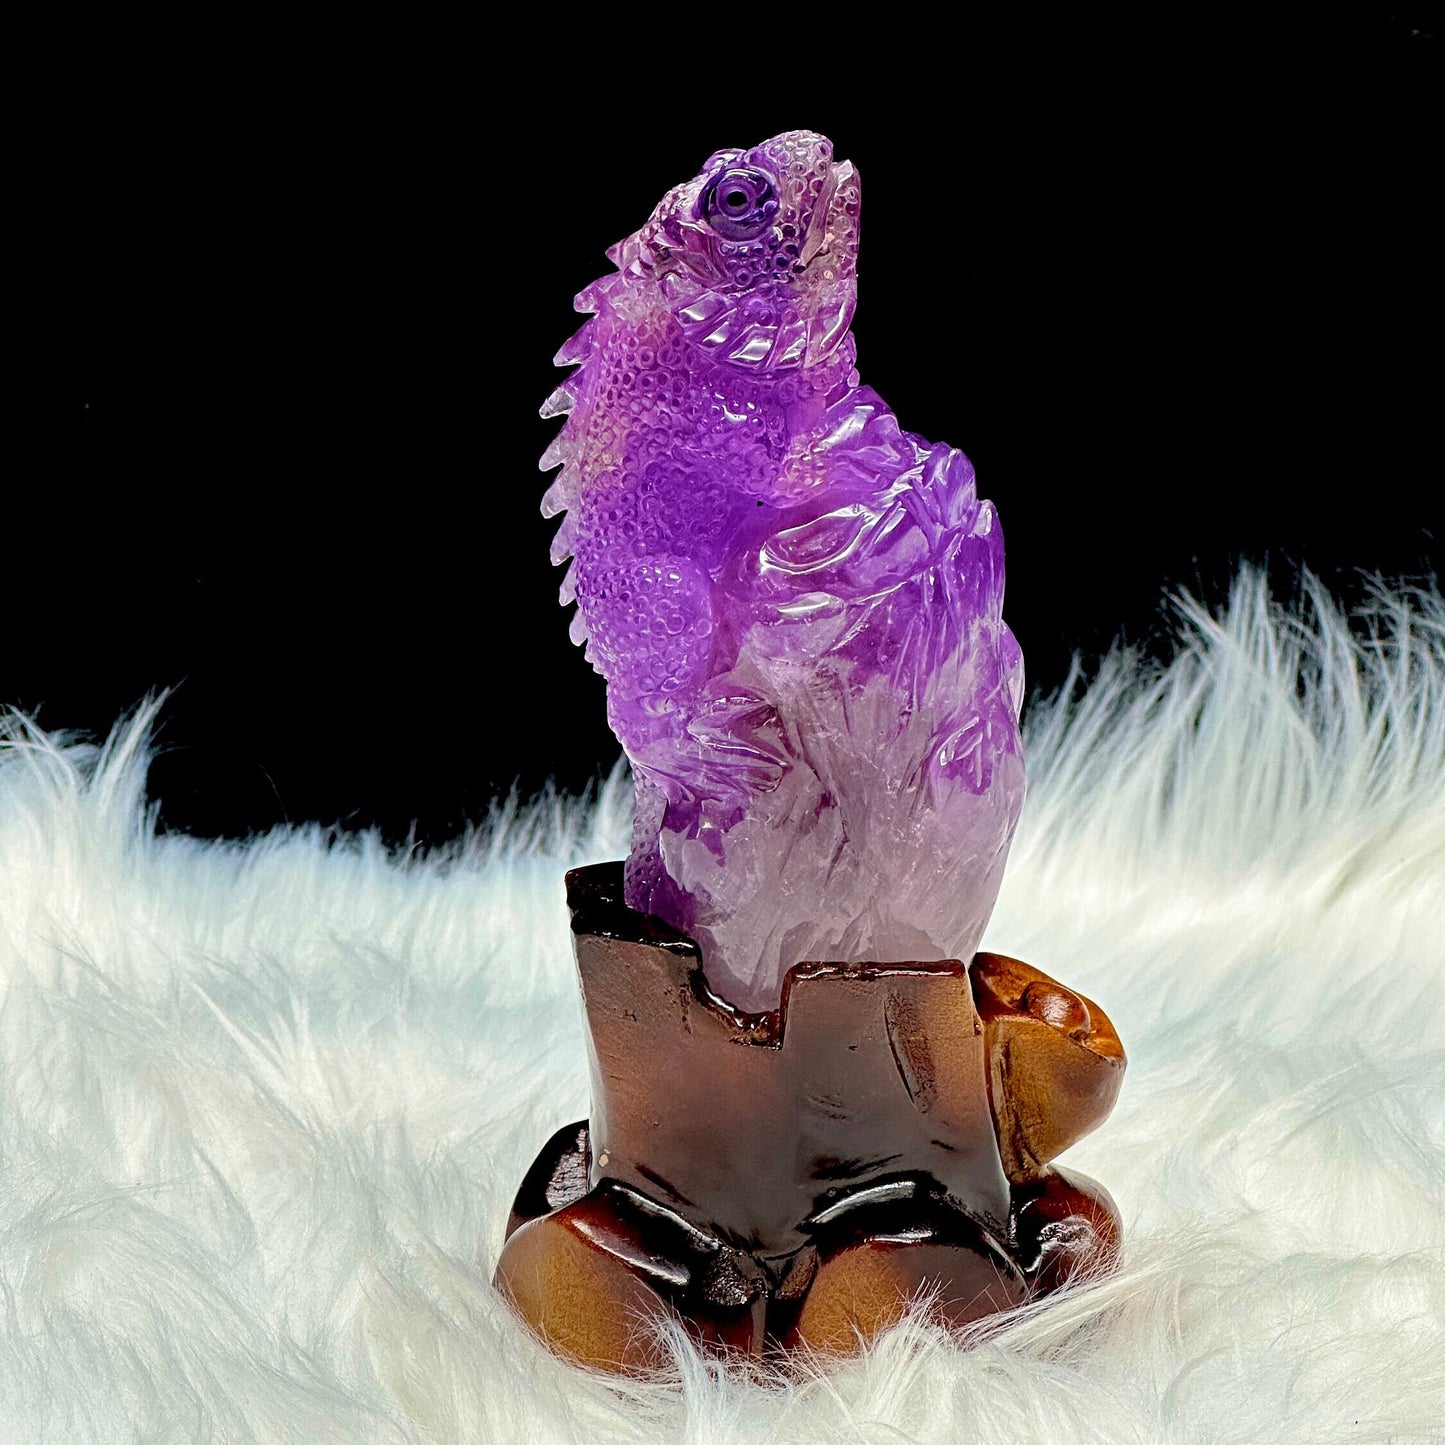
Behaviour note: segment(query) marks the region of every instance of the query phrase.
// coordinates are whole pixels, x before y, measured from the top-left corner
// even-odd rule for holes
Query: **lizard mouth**
[[[807,317],[804,365],[811,365],[832,355],[847,332],[856,306],[856,283],[857,223],[859,190],[857,173],[849,161],[832,163],[825,192],[816,206],[804,251],[800,256],[812,278],[811,295],[812,303]]]
[[[808,233],[798,259],[803,266],[809,265],[818,257],[828,254],[841,229],[840,222],[847,213],[843,197],[849,188],[848,183],[853,181],[856,190],[856,173],[850,161],[830,163],[824,191],[813,210]]]

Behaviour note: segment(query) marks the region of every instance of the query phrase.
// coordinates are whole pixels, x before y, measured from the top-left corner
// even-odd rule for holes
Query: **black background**
[[[821,13],[776,11],[751,40],[744,12],[714,12],[706,38],[675,31],[660,12],[605,20],[510,17],[512,40],[457,32],[168,37],[179,60],[144,63],[97,40],[62,55],[32,146],[40,177],[24,223],[40,241],[33,288],[57,364],[17,439],[4,510],[8,626],[0,643],[0,695],[48,727],[100,733],[147,692],[170,686],[151,786],[166,827],[219,836],[312,819],[436,843],[455,835],[511,785],[580,787],[615,759],[599,682],[566,639],[535,462],[555,428],[535,411],[558,378],[549,357],[576,326],[569,297],[608,266],[602,254],[712,151],[800,125],[826,131],[863,177],[859,368],[911,429],[967,450],[1010,542],[1008,609],[1036,690],[1057,688],[1075,651],[1096,658],[1116,636],[1167,652],[1166,590],[1183,586],[1217,605],[1241,558],[1266,563],[1287,598],[1306,564],[1346,598],[1361,590],[1356,568],[1418,578],[1440,568],[1439,368],[1438,43],[1425,10],[1363,12],[1303,27],[1219,26],[1174,13],[1146,28],[1044,25],[841,32]]]

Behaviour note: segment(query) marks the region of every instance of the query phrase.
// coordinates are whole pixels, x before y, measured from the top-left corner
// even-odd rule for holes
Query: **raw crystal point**
[[[992,504],[978,499],[972,466],[960,452],[903,431],[879,396],[859,381],[849,326],[856,300],[859,178],[819,134],[792,131],[748,151],[724,150],[664,198],[644,227],[608,252],[617,269],[576,298],[593,317],[557,356],[579,367],[543,410],[572,413],[542,463],[561,466],[543,510],[566,513],[552,555],[572,558],[562,596],[579,604],[572,632],[607,681],[609,721],[632,762],[636,788],[634,839],[624,878],[627,906],[656,915],[699,941],[709,983],[738,1008],[776,1007],[784,971],[799,961],[970,959],[995,900],[1025,786],[1017,722],[1022,688],[1021,653],[1001,616],[1004,546]]]

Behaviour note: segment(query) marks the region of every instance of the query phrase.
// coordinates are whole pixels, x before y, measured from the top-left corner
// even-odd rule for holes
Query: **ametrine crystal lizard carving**
[[[609,720],[633,765],[636,793],[634,841],[625,872],[627,905],[661,917],[699,942],[709,983],[740,1009],[775,1008],[784,971],[799,961],[971,959],[992,907],[1025,788],[1017,721],[1022,689],[1021,653],[1001,616],[1004,575],[1001,530],[964,454],[902,430],[881,397],[859,381],[850,324],[856,299],[859,177],[822,136],[798,130],[746,151],[724,150],[662,200],[644,227],[608,252],[617,269],[577,297],[578,310],[595,313],[556,358],[577,368],[542,411],[572,413],[542,463],[563,466],[543,502],[547,514],[566,510],[552,556],[573,559],[561,596],[579,603],[572,634],[607,681]]]
[[[858,179],[821,136],[795,131],[746,152],[721,152],[611,253],[618,270],[577,299],[594,317],[558,357],[582,365],[547,407],[573,414],[543,463],[564,462],[546,506],[566,512],[555,554],[575,556],[563,594],[579,601],[575,633],[607,680],[609,716],[633,763],[638,803],[632,856],[569,871],[567,898],[588,1040],[591,1111],[547,1140],[518,1187],[493,1280],[524,1322],[552,1351],[591,1367],[633,1373],[672,1368],[676,1325],[709,1354],[778,1363],[858,1352],[925,1298],[937,1321],[960,1328],[1111,1269],[1118,1258],[1120,1215],[1104,1188],[1051,1163],[1109,1113],[1125,1071],[1124,1049],[1102,1008],[1022,961],[977,951],[1022,799],[1019,650],[1001,619],[1002,542],[962,454],[907,433],[856,373],[851,336],[858,221]]]

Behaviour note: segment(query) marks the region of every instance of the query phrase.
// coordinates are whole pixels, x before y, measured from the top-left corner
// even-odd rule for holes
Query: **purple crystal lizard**
[[[741,1009],[776,1007],[785,970],[809,960],[900,961],[973,957],[996,895],[1025,786],[1018,727],[1023,660],[1002,616],[1003,542],[992,504],[979,500],[967,457],[902,430],[880,396],[859,382],[849,325],[856,302],[859,178],[822,135],[795,130],[750,149],[717,152],[697,177],[670,191],[641,230],[607,252],[618,269],[577,296],[577,310],[595,314],[556,356],[576,370],[542,410],[572,413],[541,465],[564,464],[542,504],[546,515],[567,510],[553,547],[554,562],[573,556],[561,597],[579,602],[571,633],[607,681],[609,721],[632,762],[636,793],[634,840],[625,875],[627,905],[665,920],[698,940],[710,984]]]

